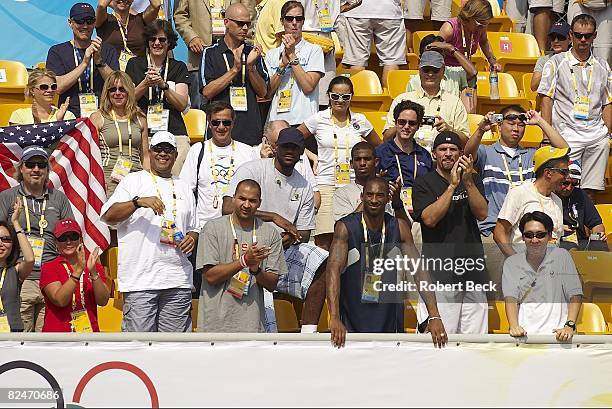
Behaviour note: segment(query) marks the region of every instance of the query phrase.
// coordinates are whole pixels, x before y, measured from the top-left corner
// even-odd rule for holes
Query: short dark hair
[[[261,199],[261,187],[257,181],[250,179],[244,179],[237,184],[235,193],[236,192],[243,186],[247,187],[254,188],[258,191],[259,198]]]
[[[161,19],[157,19],[145,26],[144,30],[144,34],[145,48],[148,49],[149,47],[149,40],[154,37],[155,37],[157,33],[161,31],[164,32],[168,40],[168,50],[172,50],[176,47],[178,39],[178,35],[174,31],[170,22],[166,20]]]
[[[0,220],[0,226],[5,227],[8,231],[10,237],[12,241],[12,248],[10,253],[6,260],[5,266],[10,267],[16,264],[20,254],[20,248],[18,239],[15,231],[12,225],[7,222],[3,220]]]
[[[328,93],[332,92],[332,88],[336,85],[347,85],[350,89],[350,93],[352,94],[354,93],[354,89],[352,81],[348,77],[340,75],[341,76],[337,76],[331,80],[327,91]]]
[[[596,22],[596,21],[591,15],[585,14],[579,14],[573,18],[571,24],[571,29],[573,33],[575,24],[579,23],[585,25],[589,25],[593,27],[595,31],[597,27]]]
[[[537,179],[541,177],[545,173],[543,172],[547,169],[557,168],[559,164],[564,163],[569,163],[569,155],[565,155],[565,156],[556,159],[552,159],[546,162],[539,167],[535,172],[535,178]]]
[[[425,111],[423,106],[415,102],[408,100],[401,101],[394,109],[393,114],[394,119],[396,122],[401,113],[406,110],[411,110],[415,112],[417,116],[417,122],[421,123],[424,116]]]
[[[375,155],[375,149],[372,145],[365,141],[361,141],[356,144],[355,144],[351,150],[351,159],[353,158],[357,151],[359,151],[366,150],[371,152],[374,157]]]
[[[524,229],[526,224],[531,221],[535,221],[541,223],[545,228],[548,233],[551,234],[553,230],[554,225],[553,221],[550,216],[543,212],[539,211],[535,211],[533,212],[525,213],[520,220],[519,225],[519,231],[524,234]]]
[[[295,8],[300,8],[302,11],[302,15],[304,15],[305,11],[304,7],[302,3],[298,1],[297,1],[292,0],[288,1],[282,6],[281,11],[281,18],[284,18],[289,11]]]
[[[222,101],[216,101],[207,105],[206,110],[206,117],[209,122],[212,117],[212,115],[225,110],[230,110],[231,112],[232,119],[235,119],[235,112],[232,106],[226,102]]]
[[[512,112],[526,113],[526,111],[522,106],[515,104],[513,105],[509,105],[502,109],[500,113],[504,116],[509,112],[514,111]]]
[[[428,34],[421,40],[419,48],[419,55],[421,55],[426,51],[426,47],[430,44],[434,42],[445,42],[444,38],[438,35],[432,34]]]
[[[373,184],[380,184],[385,186],[387,194],[389,191],[389,185],[387,181],[381,177],[377,176],[376,176],[369,178],[366,182],[363,191],[364,193],[368,187]]]

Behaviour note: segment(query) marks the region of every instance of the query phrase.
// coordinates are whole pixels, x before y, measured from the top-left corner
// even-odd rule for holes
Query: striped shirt
[[[515,187],[526,181],[531,181],[535,179],[533,164],[533,157],[536,151],[536,148],[529,148],[517,147],[512,157],[498,141],[492,145],[480,145],[478,149],[477,160],[475,165],[480,171],[480,175],[483,181],[485,192],[485,196],[488,201],[488,217],[483,221],[479,222],[479,227],[482,234],[486,236],[490,235],[495,227],[499,212],[510,189],[511,183]]]

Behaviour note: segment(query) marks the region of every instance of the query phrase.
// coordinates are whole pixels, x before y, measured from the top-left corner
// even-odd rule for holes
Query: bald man
[[[245,40],[251,23],[251,18],[248,10],[242,3],[236,3],[229,6],[225,12],[224,24],[225,28],[225,35],[214,44],[204,50],[201,67],[202,83],[201,93],[209,102],[220,101],[230,104],[236,112],[236,120],[233,131],[234,139],[252,146],[261,143],[262,123],[257,96],[264,97],[267,93],[269,77],[261,56],[261,51],[259,47],[246,44]]]

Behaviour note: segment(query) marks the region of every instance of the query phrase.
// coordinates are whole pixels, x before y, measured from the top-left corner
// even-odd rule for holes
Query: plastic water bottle
[[[173,223],[171,227],[174,229],[175,229],[174,235],[173,236],[175,244],[178,245],[185,237],[185,236],[181,231],[176,228],[176,224]],[[187,253],[186,256],[188,257],[193,253],[191,252],[189,253]]]
[[[498,73],[491,67],[490,75],[489,79],[490,87],[490,99],[493,100],[498,100],[500,99],[499,95],[498,80]]]

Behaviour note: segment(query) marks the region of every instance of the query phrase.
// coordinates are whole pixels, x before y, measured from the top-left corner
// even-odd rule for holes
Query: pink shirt
[[[448,20],[448,22],[452,27],[453,31],[451,39],[447,42],[451,44],[456,48],[462,53],[467,56],[467,51],[471,44],[471,49],[469,53],[471,57],[477,50],[479,46],[479,38],[474,37],[465,39],[465,45],[463,38],[462,28],[458,17],[454,17]],[[445,55],[444,59],[446,66],[461,66],[457,60],[454,56],[450,55]]]

